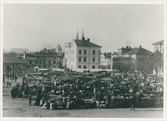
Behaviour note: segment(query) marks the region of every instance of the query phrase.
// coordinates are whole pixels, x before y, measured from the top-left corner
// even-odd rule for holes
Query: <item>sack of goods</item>
[[[44,104],[44,99],[41,99],[40,102],[40,106],[43,106]]]
[[[70,102],[67,102],[67,104],[66,108],[69,109],[70,107]]]
[[[31,98],[32,100],[36,100],[37,96],[38,95],[32,95]]]
[[[106,104],[100,104],[100,106],[98,107],[102,108],[106,108],[107,107]]]
[[[57,109],[57,103],[55,102],[50,102],[50,110],[53,110]]]
[[[50,106],[48,102],[45,102],[42,108],[43,109],[49,109],[49,105]]]

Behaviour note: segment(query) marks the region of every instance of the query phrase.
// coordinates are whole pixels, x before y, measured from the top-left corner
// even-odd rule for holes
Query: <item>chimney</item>
[[[141,44],[139,47],[141,48]]]
[[[87,38],[87,41],[90,42],[90,38]]]
[[[85,40],[85,37],[83,37],[82,40]]]

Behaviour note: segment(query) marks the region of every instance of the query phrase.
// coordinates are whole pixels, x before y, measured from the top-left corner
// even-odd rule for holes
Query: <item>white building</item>
[[[157,50],[162,53],[164,53],[164,40],[163,40],[153,43],[154,48],[154,52]]]
[[[101,54],[101,62],[100,60],[101,64],[101,68],[104,69],[111,69],[111,58],[107,58],[103,55],[105,54]]]
[[[86,70],[95,69],[99,69],[100,67],[100,62],[101,50],[101,46],[98,45],[91,42],[89,38],[87,40],[84,38],[84,34],[82,32],[82,37],[83,38],[79,39],[78,32],[77,33],[77,37],[73,41],[66,43],[65,44],[65,52],[64,61],[66,68],[73,69],[71,70],[80,69],[88,69]]]
[[[164,54],[164,44],[164,40],[163,40],[153,43],[154,48],[154,52],[156,52],[157,50],[161,53]],[[158,76],[163,76],[164,70],[164,68],[163,67],[159,67],[157,68],[158,72],[158,74],[157,72]],[[153,70],[153,74],[156,74],[156,72],[157,71]],[[163,56],[163,61],[164,59],[164,55]]]

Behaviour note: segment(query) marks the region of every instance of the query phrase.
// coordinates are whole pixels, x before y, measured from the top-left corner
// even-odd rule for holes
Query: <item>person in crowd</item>
[[[29,89],[29,93],[28,91],[29,97],[29,106],[31,106],[32,100],[32,85]]]
[[[15,73],[14,77],[16,83],[17,81],[17,75]]]
[[[3,83],[5,83],[5,73],[3,73]]]
[[[11,82],[8,78],[7,85],[7,87],[11,87]]]
[[[130,110],[132,110],[136,111],[135,108],[136,101],[135,103],[136,99],[136,97],[135,92],[133,88],[133,86],[132,84],[129,90],[131,97],[131,105]]]
[[[11,91],[11,96],[13,99],[17,97],[18,91],[17,93],[17,88],[18,87],[14,86]]]
[[[40,105],[40,101],[42,96],[41,97],[42,89],[41,88],[37,90],[37,97],[34,105],[39,106]]]

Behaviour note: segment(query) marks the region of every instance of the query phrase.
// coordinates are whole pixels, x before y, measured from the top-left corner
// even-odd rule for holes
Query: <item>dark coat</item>
[[[11,95],[13,99],[17,97],[18,93],[17,88],[15,87],[13,87],[11,91]]]

